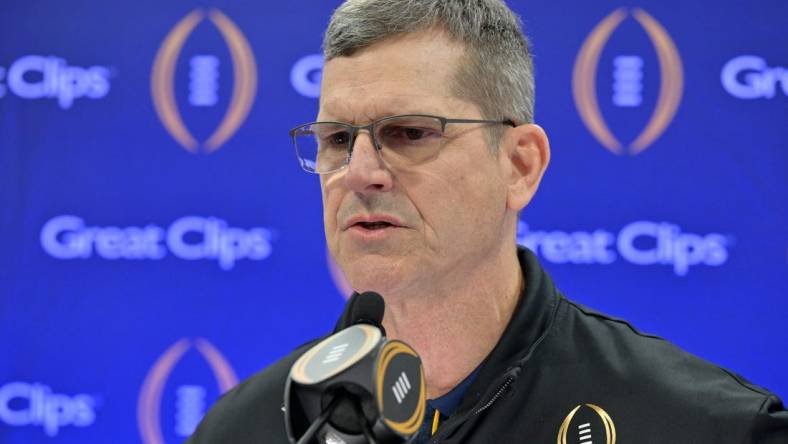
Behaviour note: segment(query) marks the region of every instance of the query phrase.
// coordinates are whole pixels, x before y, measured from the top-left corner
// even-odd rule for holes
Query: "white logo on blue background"
[[[201,54],[193,56],[190,60],[189,83],[189,102],[192,106],[201,107],[210,107],[214,106],[218,103],[219,95],[219,71],[220,61],[217,56]]]
[[[216,260],[223,270],[231,270],[239,260],[246,259],[258,261],[268,258],[272,252],[272,231],[262,227],[241,228],[229,226],[226,221],[215,217],[187,216],[178,219],[165,228],[153,224],[142,227],[88,226],[82,218],[72,215],[55,216],[45,223],[40,233],[40,243],[45,252],[54,258],[64,260],[96,257],[111,260],[161,260],[170,252],[177,258],[185,260]]]
[[[548,231],[534,231],[524,222],[518,222],[517,242],[530,249],[546,261],[559,264],[598,264],[605,265],[614,263],[619,257],[631,264],[643,266],[662,265],[670,265],[677,276],[686,276],[692,266],[704,265],[713,267],[723,265],[729,257],[729,242],[726,236],[716,233],[703,235],[685,232],[679,226],[665,222],[637,221],[626,225],[616,234],[603,229],[568,232],[558,230]]]
[[[110,89],[110,69],[102,66],[82,67],[68,65],[65,59],[52,56],[29,55],[20,58],[11,64],[7,70],[0,66],[0,82],[5,78],[7,85],[0,85],[0,99],[6,94],[6,89],[22,99],[56,99],[61,109],[69,109],[77,99],[84,98],[98,99],[106,97]]]
[[[320,94],[320,88],[323,66],[323,56],[320,54],[311,54],[303,57],[296,62],[291,70],[290,76],[291,84],[296,91],[303,96],[310,98],[318,98]]]
[[[725,90],[736,98],[743,99],[774,98],[779,86],[784,95],[788,96],[788,69],[781,67],[769,67],[765,59],[755,55],[743,55],[734,58],[724,65],[720,75],[722,84]]]
[[[176,399],[175,432],[177,436],[187,438],[193,434],[203,417],[206,409],[206,391],[204,387],[197,385],[182,385],[176,391]]]
[[[51,438],[57,436],[61,428],[68,426],[85,427],[92,425],[96,418],[96,399],[87,394],[67,395],[54,393],[50,387],[37,383],[11,382],[0,387],[0,422],[16,427],[27,426],[36,426],[43,427],[44,433]]]

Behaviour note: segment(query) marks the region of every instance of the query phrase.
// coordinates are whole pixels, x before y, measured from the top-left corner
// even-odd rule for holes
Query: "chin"
[[[379,293],[384,296],[392,293],[405,286],[405,276],[414,276],[408,272],[400,261],[390,259],[377,256],[378,257],[362,257],[342,265],[342,268],[351,286],[354,290],[359,292],[368,291],[374,291]]]

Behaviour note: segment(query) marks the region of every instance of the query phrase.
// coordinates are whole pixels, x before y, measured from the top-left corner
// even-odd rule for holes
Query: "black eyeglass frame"
[[[346,122],[328,121],[319,121],[303,124],[289,130],[297,156],[301,165],[302,169],[310,173],[319,174],[329,174],[340,170],[344,168],[349,164],[356,138],[360,130],[367,130],[369,133],[375,148],[379,153],[384,146],[377,141],[374,130],[376,126],[385,121],[397,118],[410,117],[422,117],[433,118],[441,122],[441,136],[443,136],[447,124],[460,123],[498,124],[514,127],[518,125],[511,119],[496,120],[480,119],[471,119],[449,118],[426,114],[403,114],[399,115],[387,116],[376,120],[366,125],[354,125]],[[348,154],[347,159],[344,164],[337,168],[332,170],[320,172],[314,170],[307,167],[298,151],[298,145],[296,139],[299,135],[298,130],[316,124],[335,124],[349,129]]]

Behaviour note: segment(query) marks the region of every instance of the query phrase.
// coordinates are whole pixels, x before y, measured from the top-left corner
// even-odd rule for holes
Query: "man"
[[[434,432],[425,426],[415,441],[486,443],[619,442],[630,443],[788,443],[788,414],[776,397],[730,373],[683,352],[657,338],[641,334],[627,324],[569,302],[555,288],[531,252],[516,247],[515,234],[519,213],[534,196],[551,155],[545,131],[533,124],[533,76],[528,44],[513,13],[499,0],[349,0],[335,12],[324,38],[325,59],[318,121],[293,130],[299,160],[306,170],[320,174],[326,236],[330,251],[356,291],[374,290],[385,297],[386,309],[383,324],[389,336],[410,344],[422,357],[429,404],[428,422],[438,424]],[[281,407],[285,380],[294,361],[309,348],[307,344],[231,391],[209,412],[190,443],[287,443]]]

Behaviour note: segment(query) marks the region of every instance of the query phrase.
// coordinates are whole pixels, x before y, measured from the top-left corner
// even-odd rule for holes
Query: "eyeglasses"
[[[411,166],[426,162],[436,157],[441,148],[446,124],[463,123],[494,124],[516,126],[512,120],[500,120],[452,119],[429,115],[397,115],[379,119],[367,125],[358,126],[339,122],[316,122],[305,124],[290,130],[297,156],[302,167],[307,172],[321,174],[338,171],[349,164],[352,155],[354,143],[361,129],[369,132],[375,148],[388,165],[395,167]]]

